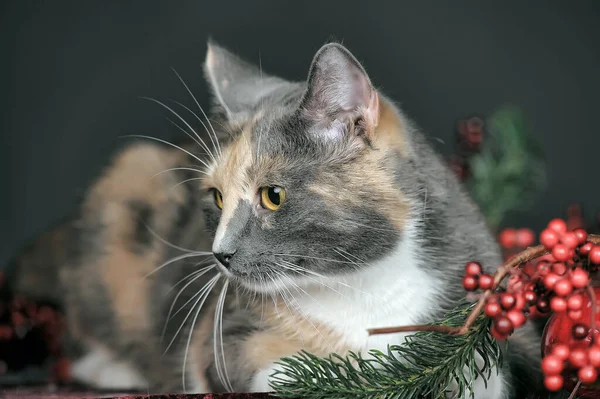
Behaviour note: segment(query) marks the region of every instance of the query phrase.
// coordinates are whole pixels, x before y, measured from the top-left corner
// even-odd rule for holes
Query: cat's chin
[[[289,290],[291,288],[298,287],[298,282],[289,278],[273,280],[265,276],[261,278],[256,278],[240,277],[229,273],[228,278],[244,288],[253,292],[271,294]]]

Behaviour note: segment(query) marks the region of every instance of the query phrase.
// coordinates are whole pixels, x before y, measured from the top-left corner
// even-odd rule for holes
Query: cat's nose
[[[234,254],[234,253],[217,252],[213,252],[213,254],[218,261],[226,268],[229,268],[230,264],[230,262]]]

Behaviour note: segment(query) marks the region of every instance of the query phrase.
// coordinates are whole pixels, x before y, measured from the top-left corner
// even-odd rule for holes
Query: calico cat
[[[489,272],[501,263],[500,251],[477,207],[413,122],[389,99],[373,86],[363,67],[343,45],[329,42],[315,54],[306,83],[290,82],[268,74],[210,41],[203,69],[216,100],[211,119],[196,119],[204,125],[203,139],[181,118],[190,139],[177,145],[136,143],[121,151],[90,187],[76,215],[27,249],[16,261],[15,289],[31,296],[50,296],[63,302],[69,322],[69,339],[84,351],[71,370],[77,379],[93,386],[110,389],[139,389],[152,392],[269,391],[269,375],[276,369],[275,361],[304,349],[319,356],[380,349],[403,342],[405,334],[368,336],[367,328],[434,322],[466,296],[460,282],[466,261],[479,260]],[[516,398],[523,393],[517,369],[527,371],[527,389],[539,384],[539,349],[533,329],[525,327],[512,337],[503,367],[486,383],[474,381],[475,398]],[[455,395],[449,385],[448,398]]]

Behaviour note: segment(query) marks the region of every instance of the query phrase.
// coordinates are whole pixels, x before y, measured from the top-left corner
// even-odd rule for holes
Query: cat
[[[502,263],[501,253],[481,214],[460,183],[414,123],[374,85],[357,59],[340,43],[327,43],[314,56],[306,82],[292,82],[270,75],[210,40],[203,69],[215,100],[210,120],[196,117],[205,128],[203,138],[178,116],[188,136],[180,144],[135,142],[118,153],[90,187],[75,215],[34,242],[16,260],[13,284],[16,290],[32,297],[50,297],[64,304],[68,322],[68,343],[81,354],[72,367],[73,376],[83,383],[106,389],[138,389],[151,392],[270,391],[269,376],[277,369],[276,360],[304,349],[319,356],[388,348],[388,344],[401,344],[407,334],[367,335],[367,328],[435,322],[466,296],[461,283],[465,263],[477,259],[489,273]],[[539,386],[539,341],[533,328],[525,326],[511,338],[502,368],[494,372],[486,384],[478,378],[473,384],[475,398],[521,397],[523,390]],[[522,369],[531,377],[523,384],[519,377]]]

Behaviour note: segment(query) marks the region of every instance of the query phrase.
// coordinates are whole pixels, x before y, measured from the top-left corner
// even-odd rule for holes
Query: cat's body
[[[50,244],[34,246],[19,259],[15,287],[25,293],[49,295],[34,278],[40,259],[50,259],[47,250],[55,254],[72,338],[84,346],[84,357],[73,366],[74,375],[85,382],[108,388],[136,388],[153,391],[182,391],[183,361],[187,391],[266,391],[275,360],[303,349],[321,356],[379,349],[404,342],[402,334],[368,336],[367,328],[434,322],[465,296],[460,282],[466,261],[479,260],[489,272],[501,262],[499,250],[477,209],[454,176],[416,128],[393,103],[375,90],[358,62],[343,47],[333,44],[324,46],[315,57],[307,84],[291,83],[265,74],[216,45],[209,45],[205,69],[217,101],[219,122],[211,124],[225,139],[207,156],[196,142],[183,144],[183,150],[139,143],[124,150],[92,185],[76,218],[55,231],[65,251],[57,253]],[[504,398],[515,394],[516,381],[508,370],[518,364],[533,372],[539,361],[534,332],[528,328],[512,338],[507,365],[485,385],[476,380],[475,398]],[[213,325],[218,313],[223,284],[227,285],[222,310],[222,329]],[[203,295],[196,295],[207,285],[214,288],[200,310]],[[201,276],[198,271],[214,262],[211,251],[218,264]],[[174,257],[184,255],[178,263],[156,269]],[[206,175],[187,169],[163,171],[179,167],[203,169]],[[207,251],[205,256],[195,256],[185,250]]]

